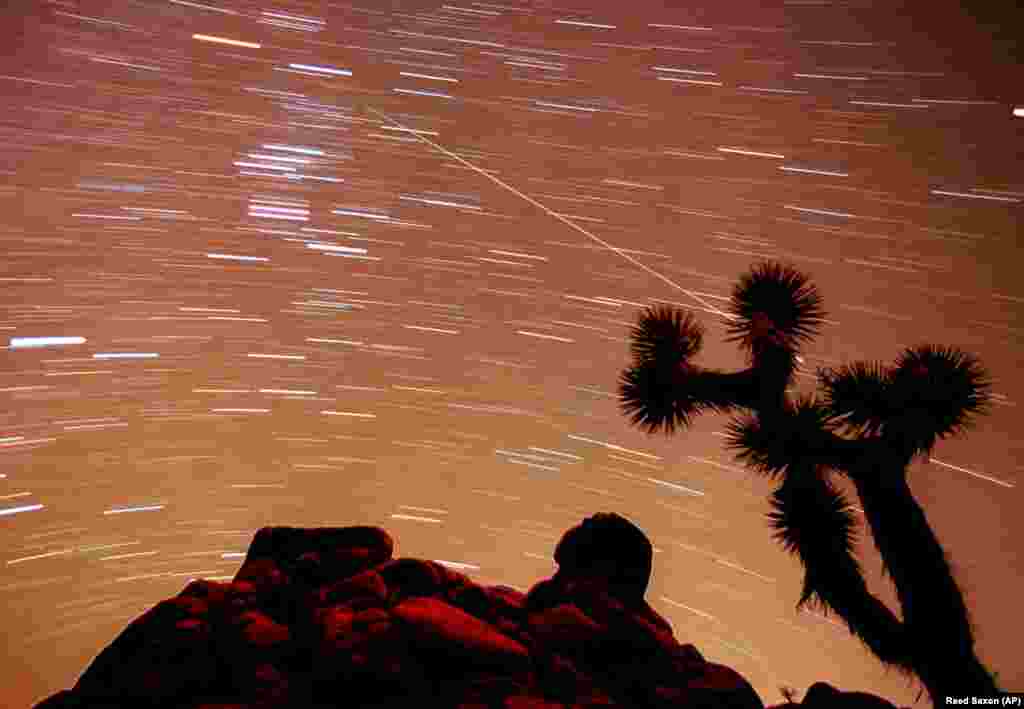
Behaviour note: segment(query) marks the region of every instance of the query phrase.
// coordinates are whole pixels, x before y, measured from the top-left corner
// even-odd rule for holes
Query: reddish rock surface
[[[325,709],[332,707],[447,707],[463,709],[581,709],[585,707],[664,707],[763,709],[762,702],[744,678],[728,667],[707,662],[693,645],[679,645],[670,626],[643,598],[651,571],[651,545],[640,530],[618,515],[596,515],[566,533],[554,554],[560,570],[524,594],[507,587],[486,587],[434,561],[392,558],[394,543],[385,530],[369,527],[315,529],[265,528],[257,533],[232,583],[197,581],[136,619],[92,662],[73,687],[38,704],[36,709],[124,709],[143,707],[174,709]],[[869,695],[841,693],[821,683],[808,692],[807,708],[882,709],[890,704]]]

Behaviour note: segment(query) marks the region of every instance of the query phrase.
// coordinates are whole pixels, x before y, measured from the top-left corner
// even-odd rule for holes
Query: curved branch
[[[651,433],[664,429],[665,433],[671,434],[678,428],[687,428],[693,417],[705,411],[727,412],[740,408],[760,410],[782,406],[787,381],[785,372],[769,375],[755,366],[736,372],[724,372],[683,363],[648,360],[635,362],[633,366],[623,371],[619,380],[619,403],[624,413],[631,418],[633,424]]]
[[[888,607],[868,590],[852,550],[852,521],[848,516],[848,508],[841,496],[824,481],[812,462],[805,462],[790,468],[782,485],[772,498],[776,511],[772,516],[779,538],[789,551],[797,555],[805,568],[804,590],[799,605],[803,605],[813,597],[842,617],[852,631],[879,660],[905,671],[910,671],[910,649],[905,627]]]

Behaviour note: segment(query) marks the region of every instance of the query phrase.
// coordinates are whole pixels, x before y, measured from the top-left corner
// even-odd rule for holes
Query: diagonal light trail
[[[618,249],[562,215],[552,210],[511,185],[440,145],[417,133],[410,133],[416,139],[483,176],[501,187],[509,191],[598,244],[617,254],[626,260],[690,297],[712,312],[728,320],[735,319],[732,315],[715,307],[699,296],[681,286],[672,280],[625,253],[622,249]],[[407,128],[387,115],[370,107],[366,107],[370,112],[386,120],[394,127],[407,130]]]

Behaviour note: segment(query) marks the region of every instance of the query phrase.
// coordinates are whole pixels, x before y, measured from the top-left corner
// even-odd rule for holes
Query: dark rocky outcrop
[[[559,571],[524,594],[507,587],[478,585],[465,575],[434,561],[393,557],[393,540],[383,529],[367,527],[311,529],[265,528],[257,533],[232,583],[198,580],[137,618],[91,663],[74,687],[37,704],[37,709],[126,709],[130,708],[207,709],[370,707],[426,707],[532,709],[599,707],[669,707],[763,709],[760,699],[743,677],[727,667],[706,661],[693,645],[677,643],[669,623],[643,600],[651,571],[652,547],[642,531],[617,514],[593,516],[565,534],[554,553]],[[827,691],[811,689],[804,706],[820,709]],[[842,707],[869,709],[892,705],[877,703],[845,703]]]
[[[895,705],[877,696],[861,692],[847,692],[841,691],[824,682],[818,682],[809,687],[801,703],[792,702],[776,705],[768,709],[896,709]]]

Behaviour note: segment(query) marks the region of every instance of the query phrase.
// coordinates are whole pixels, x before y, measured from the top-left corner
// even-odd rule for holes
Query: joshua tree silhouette
[[[620,405],[633,424],[650,433],[674,433],[702,412],[736,413],[728,428],[728,443],[745,465],[781,483],[771,497],[770,521],[777,540],[800,560],[806,573],[798,608],[814,603],[841,616],[851,630],[880,661],[920,680],[936,707],[945,704],[944,696],[996,692],[994,680],[975,654],[973,633],[967,609],[944,552],[907,483],[907,467],[915,456],[928,454],[939,439],[965,431],[973,417],[986,411],[991,383],[975,358],[956,349],[926,345],[906,349],[891,367],[875,362],[858,362],[818,373],[820,390],[814,396],[791,398],[787,391],[796,370],[799,347],[815,335],[824,318],[821,296],[805,275],[790,266],[767,262],[755,265],[734,287],[730,305],[729,341],[738,342],[748,355],[749,367],[739,372],[724,372],[695,365],[704,330],[690,314],[666,306],[643,311],[631,337],[632,366],[622,372],[619,385]],[[844,474],[854,485],[875,544],[897,592],[902,620],[868,590],[853,551],[856,524],[849,504],[829,480],[832,473]]]

